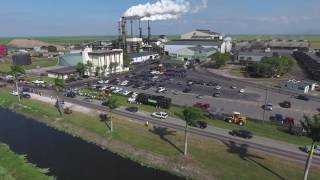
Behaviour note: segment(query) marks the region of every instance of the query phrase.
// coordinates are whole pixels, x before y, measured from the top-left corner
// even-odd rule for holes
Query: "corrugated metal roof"
[[[207,40],[172,40],[174,41],[170,41],[164,44],[167,45],[190,45],[195,46],[199,45],[204,46],[216,46],[220,47],[222,45],[223,41]]]

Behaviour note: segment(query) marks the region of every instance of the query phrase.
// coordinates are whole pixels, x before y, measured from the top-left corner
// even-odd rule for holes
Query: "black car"
[[[309,98],[304,95],[299,95],[295,98],[302,100],[307,101],[309,101]]]
[[[67,97],[73,98],[76,97],[76,93],[71,91],[69,92],[68,92],[64,95]]]
[[[183,91],[183,93],[188,93],[192,91],[190,88],[185,88]]]
[[[199,129],[203,129],[207,128],[207,123],[203,121],[197,121],[196,123],[196,127],[201,128]]]
[[[216,92],[212,95],[215,97],[220,97],[221,96],[221,92]]]
[[[244,130],[233,130],[229,132],[230,135],[240,137],[247,139],[251,139],[253,136],[253,135],[250,131]]]
[[[130,107],[126,108],[127,111],[135,113],[138,112],[138,107]]]
[[[24,93],[22,94],[21,95],[22,98],[30,99],[31,97],[31,95],[26,93]]]
[[[287,108],[291,108],[291,102],[289,101],[285,101],[280,103],[279,102],[280,107]]]

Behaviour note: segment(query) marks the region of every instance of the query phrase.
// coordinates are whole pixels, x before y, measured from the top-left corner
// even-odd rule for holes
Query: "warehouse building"
[[[270,57],[274,56],[273,55],[273,53],[271,52],[252,51],[246,51],[244,52],[240,52],[237,54],[235,60],[234,58],[234,63],[239,64],[249,64],[256,63],[260,62],[263,58]]]
[[[209,30],[205,30],[197,29],[197,30],[183,34],[181,35],[181,39],[188,40],[223,40],[224,35],[220,33],[214,32]]]
[[[82,63],[83,61],[81,53],[69,53],[71,54],[67,54],[59,56],[58,61],[58,65],[63,66],[75,66],[79,63]]]
[[[213,47],[207,48],[204,47],[199,45],[200,46],[190,47],[184,48],[177,51],[177,59],[180,60],[188,61],[189,60],[204,61],[208,60],[209,57],[214,54],[218,51],[217,49]]]
[[[85,48],[83,52],[82,53],[83,64],[87,64],[87,62],[91,62],[93,66],[91,70],[88,70],[87,74],[91,76],[94,76],[96,72],[97,66],[101,69],[106,66],[107,70],[105,75],[112,73],[119,73],[130,70],[128,68],[124,68],[123,63],[123,51],[122,49],[104,50],[97,50],[93,51],[92,48]],[[116,64],[116,67],[112,68],[112,64]]]
[[[315,90],[315,89],[317,85],[316,83],[301,81],[297,81],[299,80],[291,79],[293,80],[289,80],[283,83],[282,82],[281,88],[283,89],[297,93],[305,94]]]
[[[127,55],[129,56],[131,60],[131,64],[139,63],[144,62],[150,60],[154,60],[159,58],[159,53],[155,52],[141,52],[137,53],[131,53]]]
[[[12,56],[12,60],[14,65],[28,65],[32,64],[31,57],[29,53],[20,53]]]
[[[54,78],[65,79],[63,80],[67,79],[72,76],[77,76],[77,74],[78,74],[75,66],[67,66],[69,67],[64,67],[56,69],[48,70],[47,69],[48,77],[53,78]]]
[[[230,52],[232,48],[231,39],[227,39],[222,41],[210,40],[176,40],[165,43],[164,50],[166,54],[175,57],[177,57],[179,51],[186,48],[192,48],[196,47],[201,46],[204,48],[214,48],[218,50],[219,52],[223,53]]]

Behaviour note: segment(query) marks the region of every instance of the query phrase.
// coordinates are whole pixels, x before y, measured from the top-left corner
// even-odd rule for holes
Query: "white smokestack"
[[[197,12],[201,9],[206,7],[207,5],[207,0],[202,0],[201,5],[192,6],[190,2],[191,1],[183,0],[160,0],[152,4],[150,3],[144,4],[140,4],[132,7],[127,10],[124,14],[125,17],[130,18],[136,19],[140,19],[144,21],[150,20],[151,21],[161,20],[176,19],[180,17],[180,16],[189,12],[189,11],[193,12]],[[193,7],[195,8],[190,8]]]

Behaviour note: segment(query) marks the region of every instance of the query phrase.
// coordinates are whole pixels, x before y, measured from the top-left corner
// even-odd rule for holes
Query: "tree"
[[[57,47],[50,45],[49,45],[47,49],[49,53],[50,52],[57,52]]]
[[[98,65],[95,69],[95,76],[99,76],[100,79],[101,77],[101,72],[100,74],[101,69]]]
[[[87,61],[85,65],[85,69],[89,72],[89,76],[91,76],[92,72],[92,68],[93,66],[92,62],[88,61]]]
[[[12,65],[14,66],[10,66],[11,72],[10,70],[10,74],[13,76],[15,83],[16,89],[18,96],[19,101],[21,101],[21,97],[19,91],[18,79],[20,75],[25,74],[25,71],[22,66],[16,65]]]
[[[311,138],[312,139],[312,143],[310,149],[307,161],[306,162],[304,174],[304,180],[307,180],[308,175],[310,167],[311,167],[312,159],[314,151],[315,144],[318,142],[320,142],[320,115],[315,115],[311,118],[307,116],[304,117],[305,121],[306,122],[302,122],[303,127],[306,131],[307,132],[307,136]]]
[[[118,67],[118,63],[116,62],[111,62],[109,65],[109,69],[110,75],[114,75],[112,74],[116,73],[117,67]]]
[[[113,127],[112,118],[112,114],[111,116],[112,111],[120,106],[119,100],[115,97],[112,96],[110,97],[109,98],[106,103],[105,103],[108,108],[109,108],[110,112],[110,131],[113,132]]]
[[[198,119],[200,119],[202,116],[199,110],[196,109],[191,107],[184,107],[182,114],[178,115],[181,118],[186,122],[185,126],[185,130],[184,149],[184,155],[187,155],[188,143],[188,135],[189,127],[190,125],[194,125]]]
[[[131,59],[130,58],[126,53],[123,58],[123,62],[124,66],[129,66],[131,62]]]
[[[65,85],[64,80],[62,79],[56,78],[54,81],[55,90],[57,94],[56,106],[59,112],[61,117],[63,116],[62,107],[61,109],[61,104],[59,96],[60,93],[64,91]]]
[[[225,65],[228,60],[230,60],[230,54],[228,53],[223,54],[219,52],[215,53],[212,57],[214,61],[215,59],[216,67],[219,68]]]
[[[83,76],[85,72],[86,68],[84,64],[80,62],[76,65],[76,69],[80,76]]]

